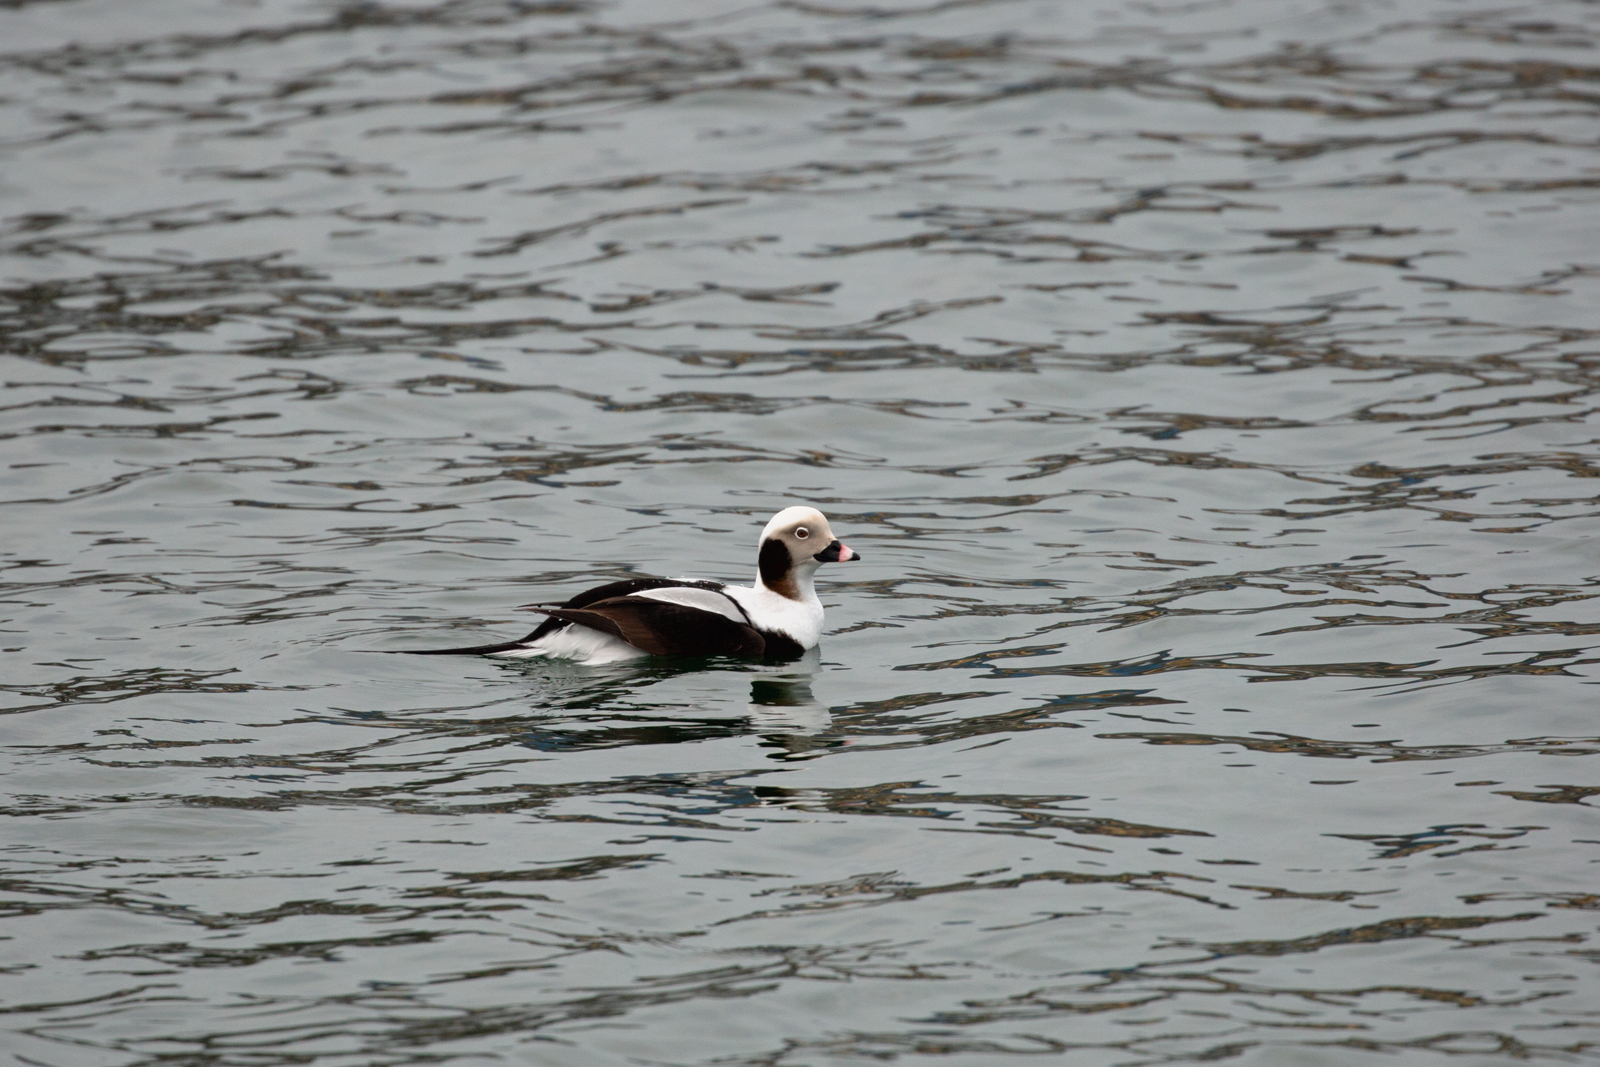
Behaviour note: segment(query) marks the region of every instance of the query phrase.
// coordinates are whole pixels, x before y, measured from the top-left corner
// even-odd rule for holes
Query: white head
[[[792,506],[777,513],[762,531],[758,560],[759,570],[757,584],[791,599],[800,600],[810,591],[812,575],[822,563],[860,560],[860,556],[836,539],[825,516],[817,509],[807,506]]]

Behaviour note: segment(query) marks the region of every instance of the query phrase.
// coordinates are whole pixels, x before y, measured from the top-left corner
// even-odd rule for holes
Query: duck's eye
[[[794,532],[796,537],[799,539],[808,539],[811,533],[807,527],[802,526],[796,528]]]

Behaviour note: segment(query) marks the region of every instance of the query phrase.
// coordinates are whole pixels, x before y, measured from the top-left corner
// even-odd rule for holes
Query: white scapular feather
[[[746,617],[730,599],[722,593],[702,588],[680,586],[644,590],[630,595],[634,597],[655,600],[719,614],[735,622],[747,624]]]

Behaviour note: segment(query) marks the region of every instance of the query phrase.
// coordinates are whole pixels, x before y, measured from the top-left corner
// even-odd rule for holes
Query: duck
[[[834,536],[826,516],[813,506],[797,505],[779,510],[763,528],[758,544],[756,578],[751,587],[706,580],[655,578],[630,579],[595,586],[558,605],[526,605],[527,609],[547,616],[539,626],[520,640],[448,649],[402,650],[422,655],[481,655],[507,659],[542,658],[588,664],[612,663],[650,656],[700,656],[723,655],[762,658],[799,656],[820,643],[825,611],[814,589],[814,576],[822,564],[861,561],[861,556]]]

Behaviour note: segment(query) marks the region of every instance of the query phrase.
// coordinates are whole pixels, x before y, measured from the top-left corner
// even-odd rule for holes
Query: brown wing
[[[650,578],[624,580],[597,586],[577,594],[566,602],[557,606],[566,609],[585,608],[598,601],[622,597],[646,590],[674,587],[684,587],[718,591],[723,587],[720,582]],[[553,617],[547,619],[530,634],[516,642],[506,643],[505,648],[522,646],[558,630],[564,621]],[[543,611],[544,605],[526,605],[525,610]],[[481,651],[478,649],[468,649],[464,651]]]
[[[763,656],[766,643],[761,634],[751,627],[716,613],[662,601],[624,596],[597,601],[580,608],[531,608],[549,617],[590,627],[618,638],[650,654],[692,656],[720,655]]]

